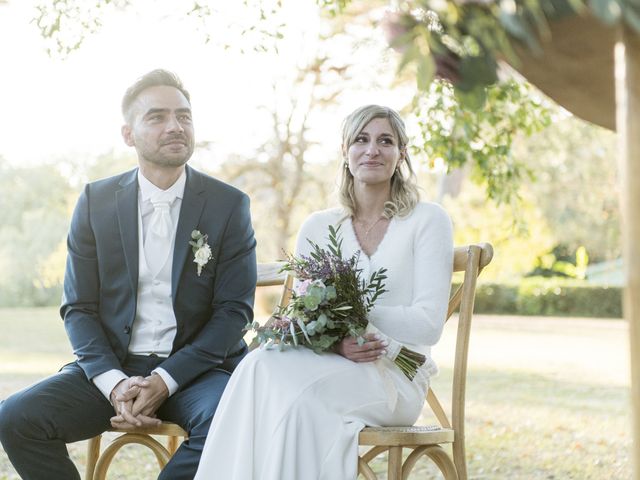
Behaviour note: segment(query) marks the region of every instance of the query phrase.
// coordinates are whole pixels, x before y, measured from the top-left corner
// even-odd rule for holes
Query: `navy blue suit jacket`
[[[177,321],[177,330],[171,354],[161,365],[181,387],[210,369],[232,365],[238,361],[227,362],[227,358],[244,351],[243,328],[252,318],[256,279],[255,240],[250,218],[248,196],[237,189],[186,166],[187,179],[178,222],[172,268],[172,290],[173,308]],[[88,379],[112,369],[119,369],[127,354],[136,308],[139,260],[138,235],[138,193],[137,168],[126,173],[86,185],[75,208],[68,237],[68,251],[61,314],[75,354]],[[196,229],[207,236],[213,255],[198,277],[190,240],[191,232]]]

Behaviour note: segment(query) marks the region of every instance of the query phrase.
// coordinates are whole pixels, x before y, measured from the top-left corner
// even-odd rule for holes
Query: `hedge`
[[[528,315],[593,317],[607,318],[623,318],[622,303],[623,288],[617,287],[594,285],[579,281],[555,278],[530,277],[522,279],[518,284],[503,284],[479,283],[476,292],[474,312],[479,313]]]
[[[531,277],[522,279],[519,283],[505,284],[483,283],[481,277],[477,289],[474,309],[475,313],[528,315],[612,318],[622,318],[622,288],[588,284],[584,281],[570,280],[558,278]],[[257,314],[270,315],[280,296],[280,287],[273,287],[269,289],[259,289],[256,301]]]

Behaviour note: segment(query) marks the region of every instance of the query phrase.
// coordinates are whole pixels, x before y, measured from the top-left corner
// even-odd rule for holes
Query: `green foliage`
[[[64,257],[60,255],[61,247],[65,240],[71,206],[74,191],[54,165],[42,165],[35,167],[9,168],[0,158],[0,189],[3,193],[0,199],[0,269],[3,273],[0,279],[0,306],[49,305],[59,302],[61,294],[61,274],[51,274],[50,264],[56,265],[56,273],[63,267]]]
[[[318,6],[326,10],[332,15],[337,15],[338,13],[342,13],[351,0],[315,0]]]
[[[41,0],[36,6],[36,13],[34,21],[40,32],[42,37],[49,42],[47,49],[50,55],[57,54],[64,56],[78,49],[87,37],[97,32],[102,25],[102,19],[106,12],[114,8],[124,8],[130,5],[130,0],[97,0],[88,2],[81,0]]]
[[[537,205],[538,200],[525,187],[519,192],[521,199],[514,210],[511,205],[489,205],[484,192],[479,185],[468,183],[456,197],[446,196],[441,203],[452,218],[454,226],[454,241],[457,246],[482,241],[490,241],[494,247],[496,254],[490,267],[483,272],[483,279],[498,282],[515,281],[532,268],[536,258],[548,252],[556,243],[556,230],[550,226],[548,220]]]
[[[572,254],[581,246],[585,246],[592,263],[618,258],[621,254],[620,216],[618,194],[618,176],[616,158],[616,137],[614,133],[579,120],[557,111],[553,113],[553,127],[544,130],[528,139],[521,139],[513,143],[512,155],[535,168],[535,178],[524,185],[547,223],[555,238],[554,244],[563,244]]]
[[[477,285],[474,307],[474,313],[499,314],[510,314],[512,315],[517,313],[517,303],[519,290],[519,286],[516,284],[481,283]],[[458,285],[454,284],[453,292]]]
[[[209,20],[213,18],[217,19],[226,14],[228,10],[223,2],[212,0],[191,0],[184,2],[155,2],[156,11],[164,10],[163,14],[179,15],[183,19],[193,21],[194,29],[202,33],[205,44],[215,40],[225,49],[236,48],[243,53],[249,49],[259,52],[271,50],[277,52],[277,43],[283,36],[285,21],[278,16],[282,7],[282,0],[241,0],[244,10],[240,16],[236,15],[229,18],[224,39],[220,34],[220,29],[212,27]],[[133,0],[38,0],[34,21],[43,39],[47,40],[47,50],[50,56],[57,55],[64,58],[80,48],[88,37],[100,31],[106,16],[116,11],[133,9],[144,2]]]
[[[490,87],[486,91],[487,101],[481,109],[471,110],[458,101],[450,84],[441,81],[433,83],[428,94],[419,95],[414,103],[415,111],[421,130],[421,137],[416,140],[415,153],[424,152],[432,168],[439,158],[445,162],[449,171],[470,164],[472,177],[476,182],[485,184],[488,197],[499,203],[508,203],[518,198],[518,192],[523,181],[532,178],[532,166],[524,162],[523,158],[512,155],[512,145],[518,135],[530,136],[546,128],[551,123],[551,109],[528,84],[511,80]]]
[[[500,284],[482,283],[478,286],[474,311],[480,313],[557,316],[612,318],[622,318],[622,288],[588,284],[582,281],[559,278],[529,277],[516,284]]]
[[[247,325],[247,329],[255,330],[257,341],[270,347],[275,344],[281,349],[288,345],[306,345],[318,353],[328,350],[348,335],[361,339],[367,325],[367,315],[380,295],[385,292],[384,285],[386,269],[381,268],[373,273],[367,283],[357,266],[359,252],[346,259],[341,257],[341,248],[342,240],[339,227],[329,226],[329,247],[325,249],[308,239],[312,249],[308,256],[289,256],[282,270],[291,273],[299,282],[292,292],[290,303],[273,316],[272,321],[262,327],[257,322]]]
[[[387,18],[390,45],[402,52],[401,68],[415,67],[417,85],[420,90],[426,90],[437,73],[455,81],[457,98],[468,108],[480,108],[485,102],[485,88],[497,82],[497,59],[506,58],[514,64],[518,61],[512,45],[514,41],[524,45],[532,52],[540,51],[539,39],[548,35],[548,21],[564,16],[582,14],[588,11],[607,25],[625,23],[640,33],[640,4],[635,0],[517,0],[508,2],[497,0],[477,1],[405,0],[392,3],[396,11]],[[331,11],[345,11],[345,0],[318,0],[320,6]],[[424,68],[434,62],[439,64],[439,68]]]
[[[552,251],[538,257],[534,265],[534,269],[525,276],[530,276],[552,277],[556,276],[577,279],[584,279],[586,274],[589,258],[585,246],[580,246],[572,255],[564,245],[556,245]]]
[[[3,194],[0,198],[0,298],[0,306],[38,306],[59,304],[66,258],[66,236],[71,215],[80,188],[85,182],[108,176],[132,167],[131,157],[116,157],[112,154],[98,157],[92,162],[81,162],[77,160],[68,160],[29,167],[10,166],[0,158],[0,190]]]

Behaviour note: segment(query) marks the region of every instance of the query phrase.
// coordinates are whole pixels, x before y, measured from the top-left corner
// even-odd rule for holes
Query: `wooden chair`
[[[490,244],[484,243],[455,248],[453,272],[464,272],[463,282],[450,298],[447,319],[459,308],[452,388],[451,422],[431,387],[428,391],[426,399],[440,424],[439,426],[387,427],[366,427],[359,434],[359,445],[371,447],[366,453],[358,458],[359,473],[367,480],[378,479],[370,467],[369,462],[382,453],[388,452],[387,480],[407,480],[417,461],[425,454],[436,464],[446,480],[467,480],[467,472],[465,452],[465,434],[464,427],[467,356],[477,277],[482,269],[489,264],[493,256],[493,250]],[[444,444],[452,444],[452,457],[441,447]],[[402,455],[404,448],[413,450],[403,463]]]
[[[117,429],[109,429],[108,431],[122,434],[110,442],[106,448],[101,452],[101,446],[102,434],[92,438],[88,441],[87,456],[87,463],[85,473],[85,480],[105,480],[109,466],[120,448],[128,444],[139,444],[151,449],[154,454],[161,469],[165,466],[178,447],[182,439],[188,439],[188,434],[180,426],[169,422],[163,422],[160,426],[149,428],[139,428],[132,431],[128,431]],[[283,273],[278,273],[283,263],[263,263],[258,265],[257,287],[285,285],[280,299],[279,304],[287,304],[291,288],[292,278]],[[166,447],[151,436],[168,436]]]

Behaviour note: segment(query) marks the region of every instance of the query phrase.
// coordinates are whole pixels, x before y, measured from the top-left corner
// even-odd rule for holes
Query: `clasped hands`
[[[128,430],[143,426],[148,427],[160,425],[161,421],[154,416],[160,406],[169,396],[168,388],[160,376],[155,373],[145,378],[141,376],[130,377],[119,382],[111,392],[110,398],[116,414],[110,421],[112,427]]]

